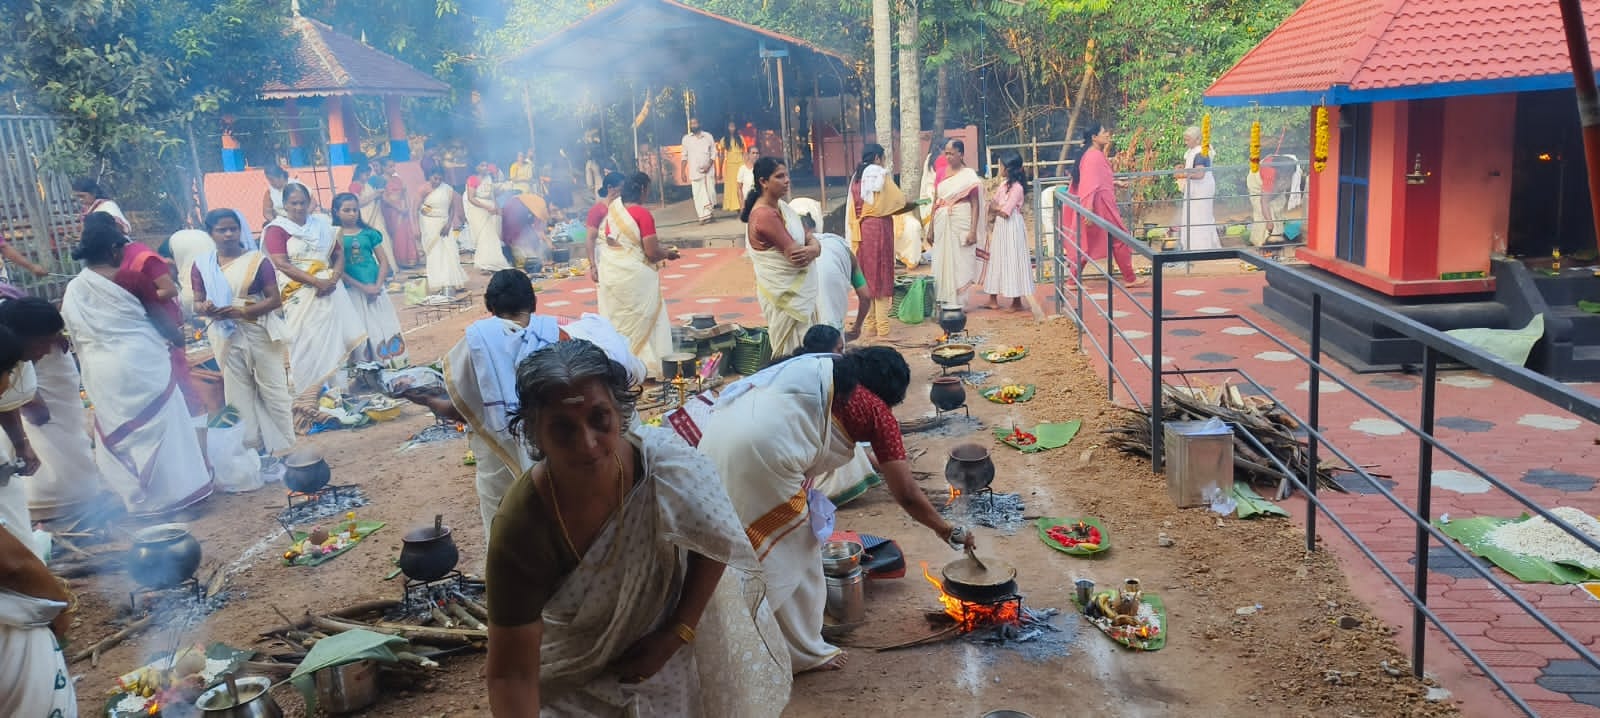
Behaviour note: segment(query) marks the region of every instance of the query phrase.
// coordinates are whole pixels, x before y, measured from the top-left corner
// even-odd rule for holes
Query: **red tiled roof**
[[[292,57],[300,75],[293,83],[269,82],[260,94],[265,100],[315,96],[371,95],[442,96],[448,93],[449,85],[316,20],[296,16],[290,25],[298,40]]]
[[[1554,0],[1309,0],[1212,85],[1205,94],[1210,104],[1306,104],[1374,99],[1405,99],[1411,87],[1417,96],[1445,96],[1551,88],[1569,85],[1571,72],[1558,5]],[[1590,36],[1600,48],[1600,2],[1585,2],[1584,11]],[[1537,86],[1515,82],[1532,78],[1549,79]]]

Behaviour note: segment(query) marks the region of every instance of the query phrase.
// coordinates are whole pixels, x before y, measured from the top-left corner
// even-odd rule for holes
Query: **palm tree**
[[[919,27],[918,0],[900,0],[899,7],[900,126],[901,134],[899,156],[904,159],[900,166],[902,187],[918,188],[922,169],[920,136],[921,128],[920,94],[921,90],[919,51]]]
[[[873,107],[874,115],[874,128],[877,142],[889,150],[886,159],[891,171],[894,165],[892,104],[893,98],[892,46],[891,17],[889,0],[872,0],[872,22],[874,61],[873,67],[874,79]]]

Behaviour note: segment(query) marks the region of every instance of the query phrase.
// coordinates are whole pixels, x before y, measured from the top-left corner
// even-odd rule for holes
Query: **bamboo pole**
[[[1580,0],[1558,0],[1572,66],[1584,146],[1590,198],[1592,207],[1596,246],[1600,248],[1600,93],[1598,89],[1586,30],[1584,14]]]

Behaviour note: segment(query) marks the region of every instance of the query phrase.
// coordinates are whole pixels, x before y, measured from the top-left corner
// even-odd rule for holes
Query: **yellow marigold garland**
[[[1211,155],[1211,130],[1212,128],[1211,115],[1208,113],[1202,116],[1201,127],[1201,154],[1209,158]]]
[[[1250,133],[1249,156],[1249,165],[1251,174],[1260,172],[1261,148],[1261,122],[1258,120],[1252,123]]]
[[[1329,112],[1326,106],[1320,106],[1316,109],[1313,154],[1313,169],[1317,172],[1323,171],[1326,167],[1329,159],[1330,137],[1330,127]]]

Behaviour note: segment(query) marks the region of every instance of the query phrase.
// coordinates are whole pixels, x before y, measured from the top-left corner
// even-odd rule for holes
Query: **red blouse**
[[[858,385],[845,400],[833,402],[832,414],[853,441],[870,443],[879,464],[907,459],[898,421],[884,401],[869,390]]]

